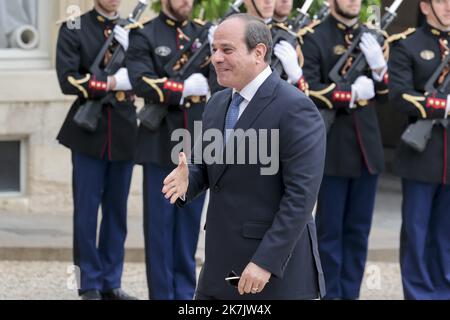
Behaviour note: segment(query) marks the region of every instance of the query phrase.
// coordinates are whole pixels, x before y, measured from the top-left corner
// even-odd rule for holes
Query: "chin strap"
[[[430,0],[430,4],[432,11],[434,15],[438,21],[440,25],[446,27],[446,25],[444,23],[443,24],[441,20],[436,13],[436,12],[433,5],[433,0]]]
[[[264,20],[265,19],[260,11],[257,6],[255,2],[255,0],[252,0],[252,4],[256,11],[256,12],[260,18]]]

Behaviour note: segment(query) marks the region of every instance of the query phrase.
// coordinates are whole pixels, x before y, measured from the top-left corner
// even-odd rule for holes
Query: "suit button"
[[[213,190],[214,190],[214,192],[218,193],[220,191],[220,187],[216,185]]]

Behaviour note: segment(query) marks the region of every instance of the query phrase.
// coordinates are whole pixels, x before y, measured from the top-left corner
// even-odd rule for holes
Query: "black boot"
[[[80,296],[82,300],[102,300],[102,296],[99,290],[89,290],[84,292],[80,295]]]
[[[114,289],[104,292],[101,293],[103,300],[138,300],[137,298],[129,295],[126,292],[119,288],[115,289]]]

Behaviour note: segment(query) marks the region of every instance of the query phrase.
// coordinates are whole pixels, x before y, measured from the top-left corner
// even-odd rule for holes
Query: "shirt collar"
[[[267,66],[260,74],[243,88],[239,93],[247,102],[250,102],[253,98],[257,92],[260,87],[272,73],[270,66]],[[234,88],[233,91],[233,95],[236,91],[237,92]]]

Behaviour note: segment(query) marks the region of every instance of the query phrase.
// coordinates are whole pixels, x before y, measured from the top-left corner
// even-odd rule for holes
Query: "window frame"
[[[52,26],[54,19],[54,6],[55,2],[54,0],[42,1],[37,0],[38,2],[37,27],[39,34],[39,44],[37,48],[32,50],[24,50],[13,48],[0,49],[0,70],[21,70],[32,69],[36,70],[43,69],[48,69],[52,67],[51,54],[51,43]]]
[[[4,192],[0,191],[0,199],[11,198],[19,198],[24,197],[26,193],[27,171],[27,148],[28,142],[27,138],[23,136],[12,135],[10,136],[1,136],[0,139],[1,142],[20,142],[19,153],[20,160],[19,173],[20,177],[19,178],[20,182],[19,191],[14,191]]]

